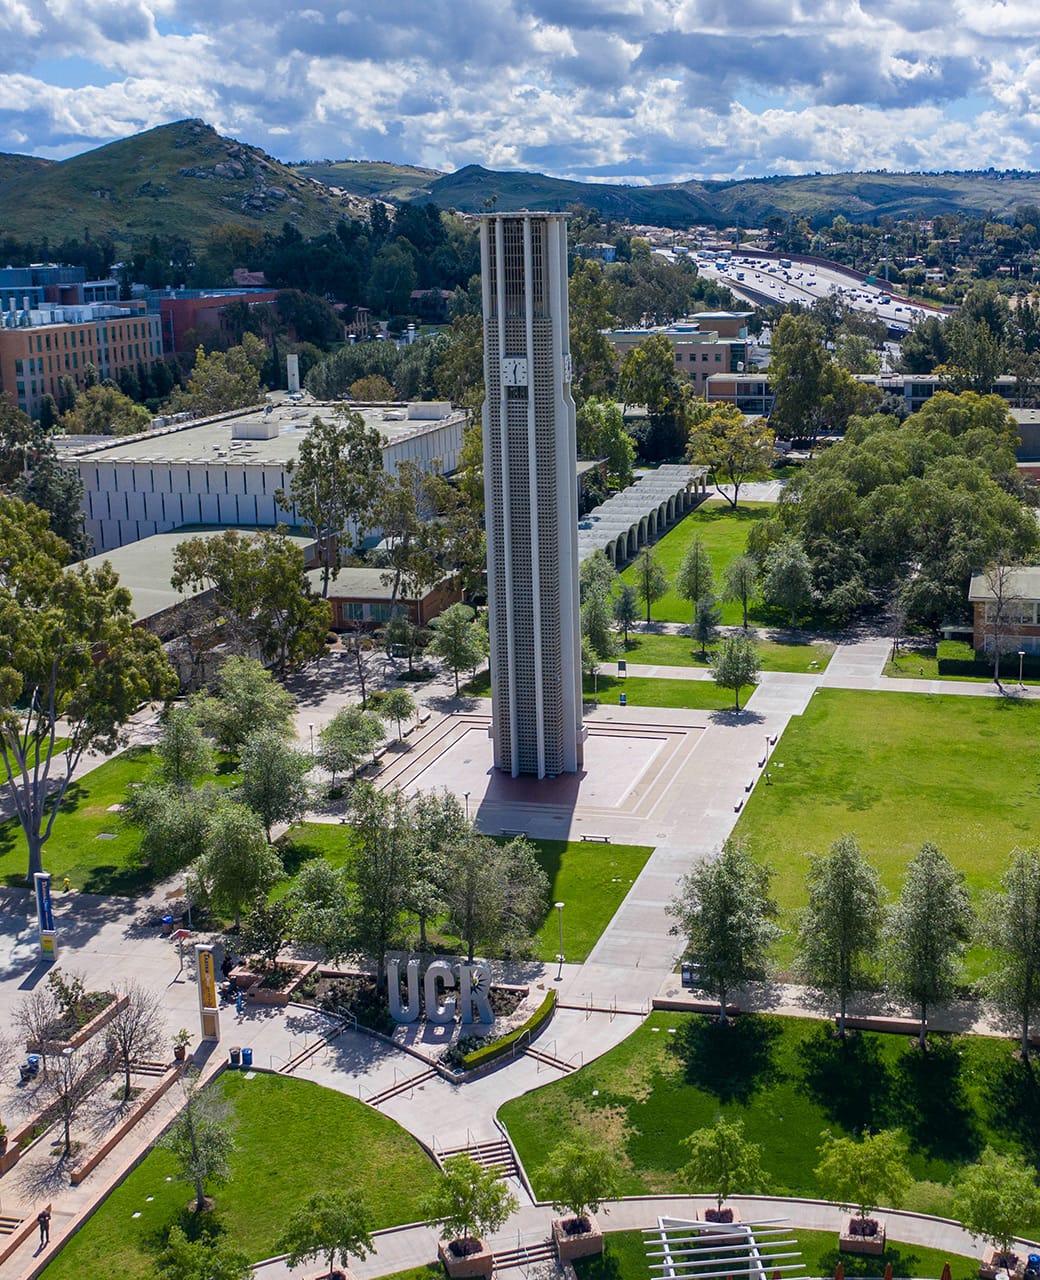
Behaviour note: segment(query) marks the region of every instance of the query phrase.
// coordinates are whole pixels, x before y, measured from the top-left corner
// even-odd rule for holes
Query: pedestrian
[[[39,1212],[37,1219],[40,1236],[40,1246],[49,1243],[49,1228],[51,1216],[50,1208],[46,1207]]]

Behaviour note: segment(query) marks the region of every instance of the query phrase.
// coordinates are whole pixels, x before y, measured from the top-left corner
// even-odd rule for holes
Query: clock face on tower
[[[501,378],[504,386],[528,386],[528,366],[526,358],[516,357],[504,357],[501,362]]]

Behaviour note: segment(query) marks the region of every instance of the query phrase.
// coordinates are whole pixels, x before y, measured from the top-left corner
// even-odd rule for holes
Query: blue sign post
[[[47,959],[56,959],[56,945],[51,896],[51,874],[47,872],[34,873],[34,886],[37,908],[39,941],[41,956]]]

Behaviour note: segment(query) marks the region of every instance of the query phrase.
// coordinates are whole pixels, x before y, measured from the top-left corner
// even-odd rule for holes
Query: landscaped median
[[[526,1021],[502,1037],[463,1054],[461,1060],[464,1072],[472,1072],[485,1068],[514,1053],[516,1048],[525,1040],[529,1044],[551,1018],[556,1007],[556,989],[550,989],[537,1009]]]
[[[697,710],[733,710],[734,697],[733,690],[719,687],[710,679],[677,679],[634,676],[626,678],[605,674],[614,664],[604,663],[602,672],[596,677],[586,676],[583,681],[583,694],[586,701],[597,701],[604,704],[618,705],[621,694],[625,694],[627,705],[634,707],[643,706],[681,708]],[[464,686],[464,692],[490,698],[490,678],[486,671]],[[745,705],[756,686],[747,684],[740,691],[741,706]]]

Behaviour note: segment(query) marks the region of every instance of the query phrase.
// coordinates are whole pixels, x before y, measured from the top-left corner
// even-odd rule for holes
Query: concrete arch
[[[668,499],[667,506],[667,518],[670,525],[676,519],[676,507],[677,495],[673,495]]]
[[[657,518],[659,526],[663,530],[667,528],[670,523],[667,500],[663,500],[657,512]]]
[[[650,538],[656,540],[659,531],[658,514],[655,510],[649,513],[649,528]]]
[[[639,548],[638,539],[638,528],[634,525],[630,527],[627,535],[628,551],[628,557],[631,558],[635,556]]]
[[[649,520],[647,516],[642,516],[639,521],[638,526],[639,533],[638,534],[640,546],[645,545],[649,540],[648,532],[649,528]]]

